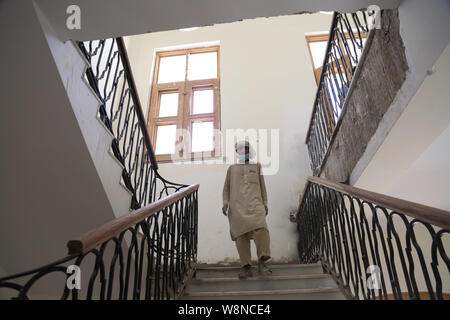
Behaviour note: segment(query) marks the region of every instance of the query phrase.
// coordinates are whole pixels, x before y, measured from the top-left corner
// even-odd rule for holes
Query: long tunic
[[[228,218],[230,226],[230,234],[233,241],[238,237],[248,232],[261,228],[267,228],[265,207],[267,204],[267,197],[265,184],[263,175],[261,173],[261,165],[258,163],[250,163],[248,164],[233,164],[228,168],[225,182],[223,190],[223,205],[228,205]]]

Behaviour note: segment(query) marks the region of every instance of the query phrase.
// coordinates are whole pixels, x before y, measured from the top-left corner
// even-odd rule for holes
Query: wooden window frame
[[[305,35],[305,37],[307,44],[308,50],[310,57],[311,63],[316,81],[317,85],[318,84],[323,65],[319,66],[315,66],[310,45],[310,43],[317,42],[328,42],[329,34],[330,33],[323,33],[325,34],[309,35]],[[350,36],[347,31],[345,34],[346,40],[350,40]],[[364,33],[361,33],[361,38],[365,38],[368,36]],[[346,63],[349,63],[348,58],[349,60],[348,56],[345,56]],[[357,37],[359,37],[360,36],[356,33],[353,34]]]
[[[160,51],[156,53],[155,65],[152,82],[148,120],[147,126],[151,141],[156,150],[157,129],[159,125],[176,124],[177,130],[174,154],[161,154],[155,155],[158,162],[171,162],[174,160],[186,160],[207,159],[220,157],[221,153],[220,138],[218,135],[221,126],[220,119],[220,46],[215,45],[206,47],[185,49],[168,51]],[[209,52],[217,52],[217,78],[195,80],[188,80],[188,69],[189,55]],[[161,58],[181,55],[186,55],[186,64],[185,77],[184,81],[158,84],[159,71]],[[192,141],[189,140],[189,136],[192,138],[192,122],[213,121],[213,151],[192,152]],[[213,90],[213,113],[193,114],[193,101],[194,91],[199,90]],[[161,95],[165,93],[172,93],[179,92],[178,111],[176,116],[168,117],[159,117],[159,111]],[[184,150],[183,144],[186,144],[187,150]]]
[[[323,65],[321,66],[315,66],[311,48],[309,43],[320,42],[327,42],[329,37],[329,33],[324,34],[310,35],[305,35],[305,37],[307,44],[309,54],[314,75],[316,82],[317,85],[318,83]]]

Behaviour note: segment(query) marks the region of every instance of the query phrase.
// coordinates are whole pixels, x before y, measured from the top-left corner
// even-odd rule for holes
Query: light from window
[[[360,48],[354,44],[351,40],[347,40],[347,45],[349,51],[350,49],[350,54],[353,55],[355,55],[355,51],[359,57],[365,44],[366,38],[361,38],[363,39],[359,39],[355,40],[358,42],[359,45],[359,41],[362,40],[362,48]],[[341,56],[342,55],[338,54],[338,57],[341,58]],[[347,51],[343,54],[347,55]]]
[[[176,116],[178,111],[178,104],[179,94],[177,93],[166,93],[161,95],[161,98],[159,112],[159,117],[161,117]]]
[[[192,122],[192,152],[212,151],[214,149],[213,142],[213,122]]]
[[[313,61],[314,65],[314,68],[318,68],[322,66],[325,54],[326,53],[327,41],[323,41],[319,42],[313,42],[309,43],[310,48]]]
[[[194,90],[193,101],[193,114],[212,113],[214,109],[214,94],[213,90],[196,90],[195,92]]]
[[[342,108],[337,107],[340,100],[339,93],[338,95],[338,90],[345,90],[345,87],[343,87],[340,77],[333,77],[331,82],[331,79],[325,80],[326,84],[326,88],[328,92],[328,96],[330,100],[331,104],[331,106],[336,114],[337,118],[339,118],[341,111],[342,113]]]
[[[209,52],[205,53],[200,53],[190,54],[189,58],[188,73],[188,80],[195,80],[206,79],[217,78],[217,52]]]
[[[160,60],[158,80],[158,83],[166,83],[183,81],[185,80],[186,58],[185,54],[178,56],[174,56],[162,57]]]
[[[182,28],[178,30],[181,31],[186,32],[189,31],[193,31],[198,29],[201,27],[189,27],[187,28]]]
[[[175,151],[176,129],[176,125],[159,125],[157,128],[157,134],[156,147],[155,154],[173,154]]]
[[[309,44],[311,52],[312,59],[314,64],[314,68],[322,67],[324,58],[326,53],[327,41],[321,41],[319,42],[310,42]],[[362,49],[353,44],[351,40],[347,40],[347,49],[342,48],[344,55],[348,55],[346,54],[348,49],[353,56],[355,52],[359,55],[361,53]],[[332,51],[337,58],[339,59],[343,58],[339,50]],[[366,38],[362,38],[362,43],[364,48]],[[331,61],[335,61],[334,56],[331,56]]]

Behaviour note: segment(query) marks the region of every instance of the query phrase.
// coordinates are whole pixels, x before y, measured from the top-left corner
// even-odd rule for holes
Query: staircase
[[[13,299],[48,298],[101,300],[140,299],[155,300],[172,299],[182,285],[186,284],[180,298],[184,300],[253,300],[343,300],[347,298],[372,300],[409,299],[445,299],[449,297],[450,262],[446,251],[450,229],[450,212],[395,198],[317,177],[309,177],[297,211],[297,221],[299,261],[306,263],[320,259],[323,264],[273,264],[271,276],[259,276],[255,269],[253,277],[243,280],[238,279],[239,266],[196,265],[198,242],[198,184],[188,186],[170,182],[160,176],[123,42],[121,38],[76,43],[59,41],[57,36],[49,31],[46,35],[48,43],[93,163],[116,218],[68,242],[68,256],[31,270],[0,278],[0,290],[9,290],[6,296]],[[338,89],[339,112],[329,109],[331,88],[324,79],[329,73],[324,66],[320,77],[325,94],[317,94],[311,124],[315,126],[308,135],[308,146],[315,172],[320,168],[338,126],[349,85]],[[68,267],[75,265],[91,273],[71,289],[67,278],[59,283],[46,275],[62,273],[68,276]],[[334,67],[338,59],[327,50],[328,69],[342,74],[345,67]],[[90,222],[98,217],[100,211],[86,205],[82,212],[90,215]],[[55,79],[41,70],[45,83],[56,83]],[[57,126],[68,126],[67,118],[60,118]],[[66,139],[70,147],[78,146],[75,139]],[[54,202],[50,202],[54,213],[60,213]],[[196,276],[185,283],[193,270]],[[44,30],[51,30],[51,26],[43,23]],[[33,65],[29,76],[35,76],[35,70]],[[59,159],[61,154],[52,149]],[[85,259],[89,254],[96,259]],[[347,70],[356,70],[353,64]],[[332,271],[333,277],[323,270]]]
[[[237,266],[201,265],[197,267],[195,277],[188,282],[183,294],[179,299],[184,300],[226,300],[230,299],[237,300],[282,300],[342,300],[346,298],[330,275],[324,273],[321,264],[275,264],[270,266],[273,272],[271,276],[259,276],[257,273],[257,268],[253,267],[253,277],[244,280],[238,279],[238,274],[242,269]]]

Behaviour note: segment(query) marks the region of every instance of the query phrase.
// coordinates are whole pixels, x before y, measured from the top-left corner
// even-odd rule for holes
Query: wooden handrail
[[[355,187],[331,181],[322,178],[310,176],[312,177],[308,177],[304,192],[300,201],[298,213],[300,212],[307,186],[310,182],[318,184],[357,198],[403,214],[422,221],[447,230],[450,230],[450,212],[416,203],[392,197],[382,194],[369,191]]]
[[[199,184],[194,184],[180,190],[162,199],[156,201],[142,208],[136,210],[131,213],[125,215],[108,222],[101,226],[85,234],[79,238],[68,241],[67,246],[69,255],[77,255],[86,253],[98,246],[100,244],[108,240],[140,222],[187,195],[199,189]]]

